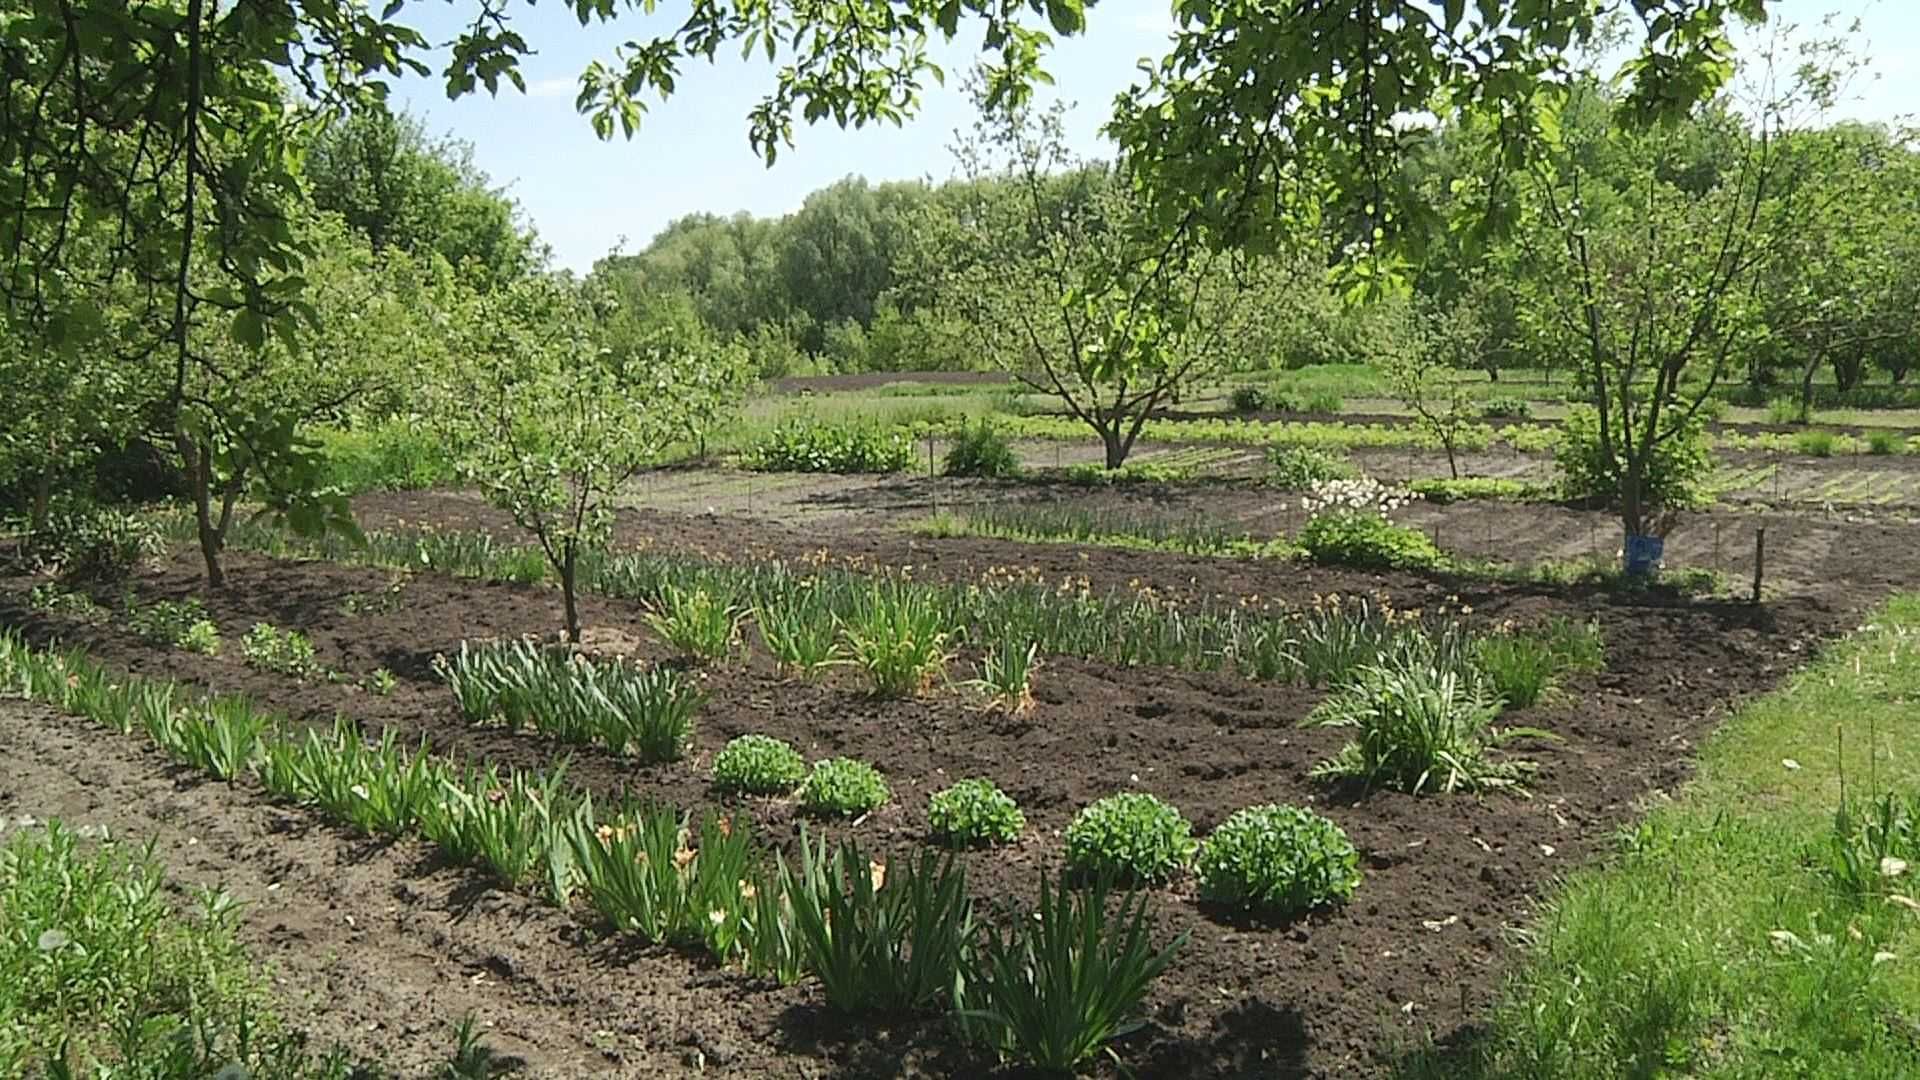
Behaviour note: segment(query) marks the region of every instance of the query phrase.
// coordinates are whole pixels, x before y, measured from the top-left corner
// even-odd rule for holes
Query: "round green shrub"
[[[1445,557],[1426,534],[1417,529],[1398,525],[1373,512],[1336,510],[1316,513],[1301,531],[1297,542],[1314,562],[1325,565],[1412,570],[1433,570],[1444,565]]]
[[[803,808],[812,813],[824,815],[852,816],[878,808],[890,798],[890,790],[882,774],[870,764],[855,759],[840,757],[816,763],[801,789],[800,796]]]
[[[1342,455],[1315,448],[1292,445],[1275,445],[1268,448],[1267,457],[1272,470],[1270,480],[1276,486],[1287,489],[1304,490],[1327,481],[1357,478],[1360,471]]]
[[[1067,865],[1070,871],[1088,876],[1111,872],[1123,880],[1139,882],[1163,881],[1176,875],[1189,862],[1195,847],[1189,823],[1175,807],[1156,796],[1144,793],[1124,793],[1106,797],[1082,809],[1066,831]]]
[[[929,797],[929,816],[931,831],[936,839],[953,847],[1013,842],[1024,830],[1026,822],[1014,799],[986,778],[962,779]]]
[[[1196,865],[1202,899],[1283,916],[1350,899],[1361,878],[1356,851],[1342,828],[1327,818],[1297,807],[1269,804],[1245,808],[1231,815],[1200,847]]]
[[[1021,470],[1018,458],[1008,441],[988,420],[983,420],[963,427],[955,437],[942,465],[947,476],[995,478],[1017,476]]]
[[[713,781],[720,789],[751,794],[781,794],[791,791],[806,778],[806,766],[803,758],[789,743],[765,735],[749,734],[732,739],[716,756],[713,765]]]

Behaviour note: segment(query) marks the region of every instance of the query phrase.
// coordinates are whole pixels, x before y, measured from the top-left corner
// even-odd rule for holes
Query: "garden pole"
[[[1751,602],[1757,605],[1761,602],[1762,581],[1764,564],[1765,526],[1758,526],[1756,534],[1755,563]]]

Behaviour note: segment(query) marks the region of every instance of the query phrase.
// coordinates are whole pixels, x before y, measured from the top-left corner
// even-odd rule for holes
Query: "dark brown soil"
[[[1608,670],[1570,682],[1562,699],[1505,718],[1554,731],[1561,739],[1516,748],[1542,765],[1529,797],[1426,797],[1334,790],[1306,776],[1342,736],[1295,728],[1317,695],[1233,678],[1049,657],[1036,683],[1037,708],[1020,718],[984,713],[960,687],[907,703],[873,702],[846,680],[806,686],[780,680],[759,651],[710,671],[693,760],[655,768],[462,722],[428,663],[464,639],[547,631],[559,623],[555,591],[413,575],[394,610],[348,616],[342,597],[381,592],[386,572],[231,554],[229,589],[207,597],[186,555],[135,582],[141,599],[203,595],[230,646],[217,660],[150,647],[118,628],[51,621],[25,609],[26,579],[0,580],[0,621],[83,646],[118,667],[251,694],[305,720],[327,723],[336,711],[431,739],[440,753],[538,767],[570,754],[573,780],[597,790],[629,789],[691,808],[712,803],[704,766],[728,737],[754,730],[790,739],[812,758],[845,752],[871,760],[890,776],[896,800],[852,830],[870,847],[901,852],[924,838],[926,794],[962,776],[990,775],[1020,801],[1033,827],[1014,848],[965,856],[971,889],[989,906],[1034,892],[1040,870],[1057,865],[1061,832],[1080,805],[1117,790],[1150,790],[1175,801],[1203,833],[1240,806],[1272,801],[1311,805],[1339,821],[1365,855],[1366,879],[1351,905],[1283,927],[1248,926],[1201,909],[1186,882],[1156,891],[1157,937],[1191,936],[1150,1000],[1150,1023],[1121,1049],[1139,1076],[1340,1077],[1377,1074],[1396,1041],[1456,1034],[1489,1002],[1513,930],[1528,924],[1557,874],[1606,852],[1610,835],[1648,795],[1686,777],[1692,746],[1736,701],[1769,688],[1816,645],[1859,622],[1885,580],[1764,607],[1622,604],[1609,596],[1146,553],[981,541],[917,542],[896,533],[806,534],[739,521],[626,514],[619,540],[684,551],[797,555],[817,549],[960,580],[997,566],[1088,580],[1096,590],[1140,578],[1179,596],[1249,596],[1298,604],[1318,593],[1373,591],[1403,608],[1468,604],[1474,621],[1597,618],[1608,635]],[[200,829],[220,837],[220,854],[182,871],[297,878],[303,911],[263,938],[305,986],[340,995],[338,1026],[405,1061],[443,1052],[447,1013],[475,1007],[543,1075],[653,1075],[684,1068],[682,1041],[707,1049],[708,1070],[739,1076],[953,1074],[978,1068],[935,1021],[884,1026],[830,1016],[809,989],[773,991],[667,953],[620,954],[589,943],[577,924],[460,872],[428,868],[410,847],[364,853],[298,812],[180,777],[120,740],[33,712],[9,730],[10,797],[23,813],[75,801],[128,832]],[[336,683],[301,684],[244,667],[236,643],[255,620],[307,631],[325,664],[358,678],[383,665],[401,677],[391,697]],[[457,495],[363,499],[363,523],[505,528],[497,513]],[[667,657],[632,604],[588,598],[582,617],[654,661]],[[757,800],[744,807],[778,843],[798,829],[791,804]],[[628,1051],[596,1058],[608,1032]],[[321,924],[354,913],[352,933]]]

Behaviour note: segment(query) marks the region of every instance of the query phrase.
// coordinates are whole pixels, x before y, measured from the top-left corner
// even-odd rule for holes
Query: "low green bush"
[[[1157,882],[1173,878],[1187,866],[1195,849],[1190,823],[1174,806],[1151,794],[1132,792],[1106,797],[1080,810],[1066,831],[1066,861],[1069,871],[1088,878],[1108,875],[1131,882]]]
[[[850,817],[872,811],[887,802],[891,793],[884,776],[870,764],[853,758],[839,757],[816,763],[800,788],[800,799],[803,809],[818,815]]]
[[[1284,444],[1268,447],[1267,454],[1270,470],[1269,479],[1275,486],[1292,490],[1305,490],[1325,481],[1357,478],[1360,471],[1342,454],[1310,447]]]
[[[1444,566],[1445,557],[1426,534],[1414,528],[1397,525],[1375,512],[1335,510],[1317,513],[1310,519],[1297,538],[1298,545],[1315,563],[1366,568],[1385,568],[1405,570],[1433,570]]]
[[[183,649],[208,655],[217,655],[221,644],[218,630],[199,599],[190,598],[183,601],[157,601],[149,605],[135,606],[129,601],[125,618],[128,629],[144,640],[152,644]]]
[[[23,549],[25,556],[67,583],[114,583],[126,579],[143,560],[156,557],[166,550],[158,526],[146,517],[135,512],[74,501],[60,501],[51,506],[43,522],[25,535]]]
[[[1269,804],[1238,810],[1217,828],[1199,848],[1196,867],[1202,899],[1283,917],[1349,899],[1360,881],[1358,854],[1342,828],[1327,818],[1296,807]]]
[[[1823,430],[1810,430],[1797,433],[1794,438],[1794,447],[1798,452],[1815,457],[1832,457],[1836,447],[1836,438],[1835,433]]]
[[[1532,415],[1531,403],[1522,398],[1510,396],[1488,398],[1481,406],[1481,414],[1483,418],[1494,419],[1529,419]]]
[[[955,435],[943,462],[943,471],[950,476],[997,478],[1017,476],[1021,470],[1020,462],[1011,445],[989,420],[982,419],[960,429]]]
[[[987,778],[972,778],[959,781],[947,788],[932,794],[929,800],[929,824],[934,838],[945,844],[962,847],[1014,842],[1025,829],[1026,821],[1015,800]]]
[[[1644,503],[1651,509],[1692,509],[1712,503],[1709,485],[1713,470],[1713,460],[1703,421],[1697,416],[1655,447],[1642,481]],[[1599,412],[1589,405],[1571,407],[1554,451],[1564,496],[1574,499],[1591,500],[1611,506],[1620,498],[1620,480],[1627,470],[1617,442],[1612,459],[1604,452],[1599,436]],[[1616,431],[1623,428],[1624,420],[1616,415],[1613,426]]]
[[[749,469],[764,471],[847,473],[891,473],[911,468],[915,463],[915,450],[905,430],[869,424],[843,424],[807,417],[796,417],[786,420],[745,451],[742,462]]]
[[[268,623],[261,622],[254,625],[241,641],[242,656],[248,666],[304,680],[323,675],[326,669],[318,662],[311,640],[298,630],[281,630]]]
[[[1499,477],[1432,477],[1412,480],[1407,490],[1428,501],[1442,504],[1465,500],[1486,499],[1514,501],[1526,501],[1544,497],[1548,493],[1537,485],[1511,478]]]
[[[1904,453],[1905,442],[1898,432],[1879,430],[1868,433],[1867,439],[1868,453],[1874,455],[1891,455]]]
[[[1191,481],[1195,475],[1194,470],[1188,467],[1146,461],[1125,464],[1115,469],[1107,469],[1103,464],[1090,462],[1071,466],[1066,470],[1065,479],[1074,485],[1095,487],[1145,483],[1172,484]]]
[[[790,792],[808,778],[805,761],[791,745],[781,740],[758,734],[746,734],[730,740],[714,758],[712,772],[714,784],[722,790],[757,795],[778,795]]]
[[[1303,411],[1316,414],[1337,414],[1343,411],[1344,401],[1340,395],[1331,391],[1316,391],[1310,393],[1305,400]]]

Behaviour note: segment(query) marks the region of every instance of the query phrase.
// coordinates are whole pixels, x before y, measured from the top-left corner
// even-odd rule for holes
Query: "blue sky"
[[[610,58],[616,44],[669,29],[677,10],[582,28],[565,6],[555,4],[513,8],[516,27],[538,52],[522,63],[528,94],[506,89],[492,100],[483,93],[448,103],[438,79],[402,81],[395,96],[432,131],[472,143],[477,163],[517,200],[563,266],[583,270],[625,238],[628,250],[638,249],[672,219],[693,212],[779,214],[796,209],[808,193],[851,173],[875,180],[949,176],[952,132],[972,122],[959,82],[978,37],[935,50],[949,77],[947,87],[932,87],[918,116],[903,125],[843,131],[830,124],[796,128],[796,143],[769,169],[748,145],[746,113],[771,83],[772,68],[725,55],[718,63],[690,65],[671,99],[653,105],[633,139],[601,142],[573,106],[579,72],[593,59]],[[1114,96],[1135,80],[1140,60],[1161,54],[1173,25],[1168,0],[1103,0],[1089,11],[1089,33],[1058,43],[1047,61],[1058,96],[1076,104],[1070,137],[1085,155],[1105,153],[1097,131]],[[1882,120],[1920,108],[1920,0],[1777,0],[1777,20],[1812,25],[1829,12],[1862,19],[1877,78],[1860,84],[1844,114]],[[404,15],[437,42],[451,39],[464,6],[430,4],[409,8]]]

